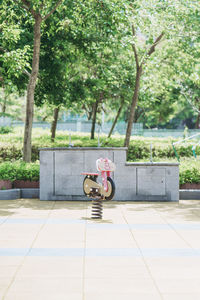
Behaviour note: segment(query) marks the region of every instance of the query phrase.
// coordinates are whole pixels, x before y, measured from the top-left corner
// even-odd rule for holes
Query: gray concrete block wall
[[[55,195],[54,187],[55,181],[54,166],[54,162],[55,154],[53,151],[49,150],[50,151],[40,151],[40,195],[40,199],[45,200],[49,200],[54,193]]]
[[[166,166],[166,189],[168,198],[172,201],[177,201],[175,200],[179,199],[179,168],[176,166],[170,165],[172,166]]]
[[[179,201],[179,171],[178,164],[164,163],[126,163],[126,148],[53,148],[51,149],[41,149],[40,154],[40,200],[87,200],[83,192],[82,186],[84,177],[81,172],[97,172],[96,167],[96,160],[101,157],[107,157],[113,161],[116,165],[116,171],[112,175],[115,183],[116,189],[114,200],[121,201],[146,201]]]
[[[139,201],[137,200],[154,201],[179,201],[179,168],[177,163],[126,163],[125,165],[124,174],[128,174],[126,175],[127,181],[123,187],[124,199],[127,200],[132,200]],[[129,186],[133,186],[130,190]],[[134,180],[134,185],[132,184]],[[119,192],[122,194],[122,191]]]

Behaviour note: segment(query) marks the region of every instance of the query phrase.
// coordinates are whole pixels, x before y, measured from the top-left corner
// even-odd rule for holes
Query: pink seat
[[[100,174],[96,173],[83,172],[82,174],[81,172],[81,175],[85,175],[98,176]]]

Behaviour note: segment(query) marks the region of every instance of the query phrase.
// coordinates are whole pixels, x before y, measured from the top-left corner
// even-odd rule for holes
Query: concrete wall
[[[40,200],[89,200],[84,195],[82,187],[84,177],[80,172],[96,172],[96,160],[101,157],[106,157],[112,160],[116,165],[116,171],[112,174],[116,187],[116,192],[114,200],[121,201],[131,200],[136,201],[179,201],[179,169],[177,163],[126,163],[126,148],[48,148],[46,149],[40,149]]]

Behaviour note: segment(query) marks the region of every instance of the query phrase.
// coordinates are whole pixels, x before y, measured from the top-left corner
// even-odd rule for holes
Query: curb
[[[14,189],[4,190],[0,190],[0,200],[14,200],[22,198],[39,198],[39,188],[25,188],[23,189]],[[179,200],[200,200],[200,190],[179,190]],[[80,197],[79,196],[80,199],[77,200],[83,201],[84,200]],[[73,197],[71,197],[70,200],[76,200],[78,199],[73,199]]]
[[[13,200],[21,198],[20,195],[21,197],[20,189],[9,189],[7,190],[1,190],[0,193],[0,200]]]
[[[195,189],[191,190],[182,189],[184,190],[179,190],[179,199],[182,200],[200,200],[200,190]]]
[[[14,200],[22,198],[39,198],[39,188],[27,188],[25,189],[14,189],[4,190],[0,190],[0,200]]]

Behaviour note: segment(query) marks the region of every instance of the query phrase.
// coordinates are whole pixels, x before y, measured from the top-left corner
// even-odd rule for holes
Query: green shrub
[[[7,180],[14,181],[16,178],[16,170],[14,166],[13,167],[12,163],[6,162],[5,163],[1,163],[0,166],[0,180]]]
[[[23,180],[28,181],[26,180],[34,181],[38,181],[39,179],[39,164],[30,163],[26,163],[22,162],[20,164],[16,164],[15,166],[16,174],[16,180]]]
[[[13,128],[8,126],[0,126],[0,134],[7,134],[13,132]]]
[[[39,166],[38,162],[39,156],[39,148],[65,147],[69,147],[69,132],[65,131],[58,131],[56,135],[55,142],[51,142],[49,130],[39,129],[33,129],[32,150],[32,160],[36,163],[26,164],[18,162],[22,159],[23,133],[23,128],[14,128],[14,130],[8,134],[0,135],[0,163],[0,179],[11,179],[12,181],[16,179],[29,180],[39,180]],[[152,144],[152,153],[153,161],[166,161],[177,162],[171,143],[173,141],[169,138],[155,138],[133,137],[131,140],[127,155],[127,161],[150,161],[150,144]],[[194,159],[192,151],[192,143],[194,144],[198,142],[195,140],[190,143],[179,144],[175,145],[177,152],[181,159],[180,170],[180,184],[188,182],[200,182],[200,161]],[[71,142],[76,147],[98,147],[98,135],[96,134],[96,138],[92,140],[90,138],[90,134],[78,133],[71,133]],[[101,147],[123,147],[124,140],[124,136],[115,136],[109,139],[104,135],[100,135],[100,141]],[[196,146],[196,155],[200,155],[200,146]],[[12,163],[9,161],[18,161]],[[173,140],[174,142],[178,140]]]
[[[200,170],[194,167],[192,169],[188,169],[181,171],[180,172],[180,180],[179,178],[180,185],[186,183],[200,183]]]
[[[134,161],[145,158],[149,158],[150,156],[150,145],[148,145],[145,143],[138,141],[136,142],[131,142],[128,150],[127,159],[129,161]]]
[[[17,147],[12,145],[6,144],[8,145],[4,145],[0,147],[0,161],[10,161],[14,159],[15,160],[20,160],[18,159],[22,158],[22,150],[19,148],[15,148]]]
[[[32,163],[16,162],[10,163],[12,162],[5,162],[0,164],[0,180],[10,180],[12,181],[17,180],[21,180],[28,181],[26,180],[35,181],[39,181],[39,164],[37,163]]]

